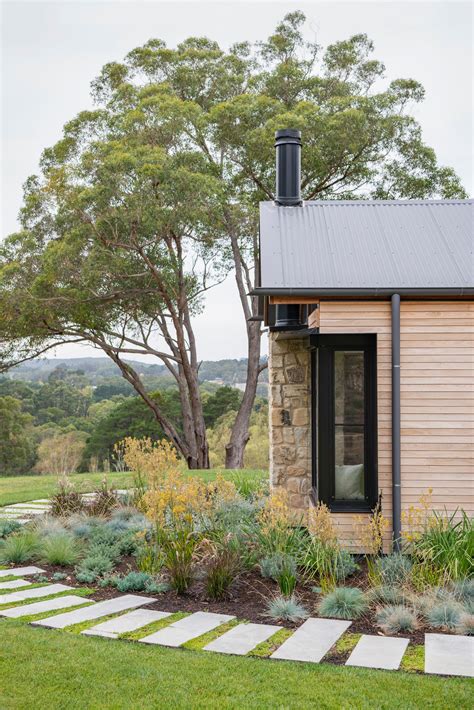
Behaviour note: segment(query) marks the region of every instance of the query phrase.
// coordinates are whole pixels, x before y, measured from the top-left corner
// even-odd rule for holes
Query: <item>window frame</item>
[[[347,512],[351,513],[370,512],[376,504],[378,495],[377,438],[377,358],[376,335],[347,334],[349,335],[317,335],[310,338],[311,353],[312,453],[312,475],[313,497],[325,503],[332,512]],[[365,499],[360,501],[351,500],[345,501],[335,499],[335,394],[334,371],[334,352],[344,350],[364,351],[364,481]],[[322,471],[333,471],[332,476],[323,475]]]

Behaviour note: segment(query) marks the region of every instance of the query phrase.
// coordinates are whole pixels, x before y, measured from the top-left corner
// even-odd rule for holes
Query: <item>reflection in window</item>
[[[364,484],[364,444],[365,440],[364,423],[365,418],[364,351],[334,351],[334,365],[335,461],[335,500],[363,500],[365,495]]]

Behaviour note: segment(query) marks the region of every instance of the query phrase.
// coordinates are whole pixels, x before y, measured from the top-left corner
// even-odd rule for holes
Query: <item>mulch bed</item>
[[[131,592],[139,595],[157,597],[157,602],[146,606],[150,609],[173,612],[186,612],[207,611],[232,615],[238,618],[257,623],[272,623],[266,613],[267,601],[279,593],[278,586],[273,580],[263,579],[256,570],[240,575],[235,581],[227,598],[220,601],[213,601],[206,598],[204,587],[202,581],[196,580],[185,594],[179,595],[172,590],[158,595],[142,592]],[[312,591],[313,584],[305,584],[299,583],[297,587],[297,597],[310,613],[310,615],[317,616],[317,607],[320,595]],[[90,586],[76,581],[73,568],[62,568],[42,564],[46,577],[51,578],[54,572],[63,571],[67,576],[61,583],[79,587]],[[370,618],[363,618],[352,622],[349,632],[374,635],[383,635],[380,630],[372,623]],[[368,587],[367,572],[364,562],[360,562],[361,569],[354,575],[346,580],[346,586]],[[97,587],[91,597],[96,601],[106,600],[117,596],[118,590],[113,587]],[[114,569],[114,573],[124,574],[137,569],[134,557],[122,557],[119,565]],[[414,644],[424,644],[424,633],[430,629],[421,628],[412,633],[390,634],[392,636],[407,638]],[[336,654],[329,660],[336,663],[344,663],[350,653]],[[283,625],[287,628],[298,628],[304,621],[293,623],[286,621]]]

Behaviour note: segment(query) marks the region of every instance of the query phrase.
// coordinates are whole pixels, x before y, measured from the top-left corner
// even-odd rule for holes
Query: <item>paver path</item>
[[[204,650],[237,655],[245,655],[255,648],[259,644],[267,640],[283,627],[280,626],[250,623],[242,623],[230,629],[221,636],[214,640],[204,647]]]
[[[60,609],[65,609],[87,603],[89,600],[85,597],[81,597],[73,595],[66,595],[64,596],[11,608],[0,611],[0,616],[11,618],[20,618],[23,616],[31,616],[45,612],[54,611]]]
[[[315,663],[319,662],[342,635],[351,625],[350,621],[327,619],[309,618],[296,630],[294,634],[281,645],[271,656],[270,658],[303,661],[307,661]]]
[[[363,635],[358,642],[346,663],[349,666],[355,666],[393,670],[398,669],[404,654],[409,643],[409,639],[378,636]]]
[[[89,607],[61,614],[35,622],[33,624],[52,628],[61,629],[73,625],[130,609],[131,609],[157,601],[156,599],[135,595],[126,595],[95,603]]]
[[[40,587],[36,587],[32,589],[22,589],[17,592],[12,592],[0,595],[0,605],[8,604],[10,602],[17,602],[24,601],[28,599],[45,597],[50,595],[57,594],[68,591],[74,591],[74,588],[63,584],[53,584]]]
[[[83,631],[82,634],[87,635],[100,636],[110,638],[116,638],[121,634],[133,631],[171,615],[170,612],[155,611],[144,608],[135,610],[104,622]]]
[[[474,677],[474,637],[437,634],[425,634],[425,672],[444,675],[456,675],[461,676]]]
[[[0,583],[0,590],[4,590],[21,588],[27,586],[31,585],[30,581],[19,579],[9,581]]]
[[[140,639],[140,643],[155,644],[177,647],[187,642],[216,628],[220,625],[236,618],[229,615],[206,612],[196,612],[160,630],[155,633]]]
[[[28,566],[26,567],[13,568],[2,570],[0,570],[0,578],[4,577],[15,576],[20,576],[18,577],[40,574],[46,571],[36,566]]]

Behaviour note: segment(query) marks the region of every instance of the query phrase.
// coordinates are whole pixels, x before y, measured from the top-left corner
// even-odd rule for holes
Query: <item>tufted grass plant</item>
[[[309,613],[305,607],[297,600],[296,596],[286,597],[279,595],[270,600],[267,605],[266,615],[273,620],[278,621],[287,621],[292,623],[306,619],[309,615]]]
[[[39,548],[39,559],[43,562],[62,567],[73,565],[78,561],[81,553],[80,547],[76,539],[71,533],[65,532],[61,532],[48,535],[41,541]]]
[[[415,631],[418,626],[418,619],[414,610],[404,605],[390,605],[381,608],[377,611],[376,616],[377,623],[386,634],[394,634],[402,632],[410,633]]]
[[[360,589],[353,587],[339,587],[325,595],[321,600],[318,609],[320,616],[334,618],[346,619],[350,620],[359,618],[368,610],[368,602],[366,596]]]
[[[40,539],[37,533],[32,530],[22,530],[12,534],[2,541],[0,545],[0,563],[14,563],[18,564],[32,560],[36,558],[38,553],[40,543]]]
[[[461,605],[455,602],[451,602],[447,601],[433,606],[428,612],[426,616],[428,622],[431,627],[436,628],[453,630],[459,623],[463,610]]]
[[[474,636],[474,614],[470,613],[462,613],[459,618],[458,622],[455,627],[456,633],[463,635],[470,636]]]

